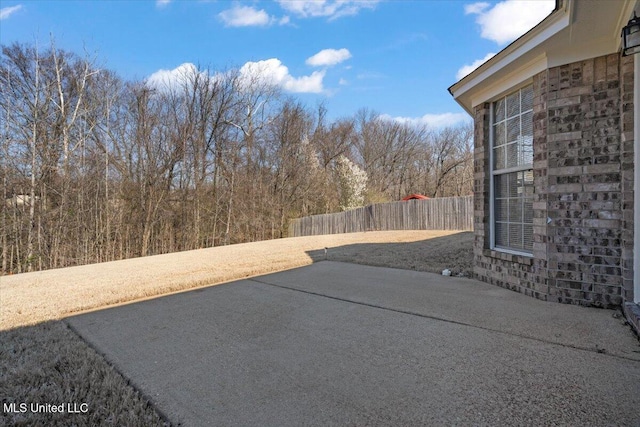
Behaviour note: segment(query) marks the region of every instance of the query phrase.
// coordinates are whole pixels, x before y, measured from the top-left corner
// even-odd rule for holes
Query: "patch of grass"
[[[442,237],[435,237],[414,242],[397,242],[370,244],[364,243],[351,245],[347,245],[329,249],[327,259],[331,260],[378,266],[429,272],[440,274],[445,269],[451,270],[453,276],[471,277],[473,270],[473,232],[462,232]]]
[[[461,234],[455,231],[427,230],[352,233],[289,238],[210,248],[103,263],[6,276],[0,277],[0,294],[2,298],[2,309],[0,313],[0,330],[51,320],[56,320],[78,312],[165,294],[283,270],[308,265],[325,257],[317,258],[310,254],[321,253],[325,247],[336,248],[367,244],[372,248],[380,244],[379,252],[389,251],[388,244],[417,243]],[[402,266],[403,259],[389,256],[375,265]],[[429,262],[430,254],[417,253],[414,258]],[[356,253],[351,258],[358,258]]]
[[[26,426],[34,425],[51,426],[161,426],[168,425],[145,399],[114,369],[61,321],[53,321],[0,332],[0,393],[2,400],[1,425]],[[31,404],[61,405],[65,412],[31,412]],[[5,405],[15,403],[17,412],[4,412]],[[21,404],[26,404],[26,412],[20,412]]]

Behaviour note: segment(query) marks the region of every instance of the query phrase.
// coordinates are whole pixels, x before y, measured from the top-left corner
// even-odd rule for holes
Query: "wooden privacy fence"
[[[403,230],[473,230],[473,196],[438,198],[426,200],[413,200],[376,204],[343,212],[328,214],[315,215],[291,220],[289,224],[289,237],[372,231]]]

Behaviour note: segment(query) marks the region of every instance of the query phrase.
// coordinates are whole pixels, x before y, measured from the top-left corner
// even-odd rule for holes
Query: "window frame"
[[[512,173],[531,171],[533,174],[533,163],[516,166],[496,170],[494,166],[494,147],[495,137],[494,133],[495,123],[495,107],[496,102],[509,96],[517,92],[521,94],[521,90],[533,84],[532,79],[530,79],[513,88],[490,101],[489,116],[489,142],[488,146],[489,154],[489,216],[489,225],[490,239],[489,246],[491,250],[528,257],[533,257],[533,247],[531,252],[524,250],[515,249],[496,245],[496,214],[495,210],[496,194],[495,187],[496,181],[495,177]],[[530,111],[533,112],[533,104],[531,110],[519,111],[520,117]],[[532,148],[534,143],[533,136],[533,122],[532,125]],[[509,120],[505,112],[505,121]],[[532,97],[535,99],[535,92]],[[533,229],[533,220],[531,225]]]

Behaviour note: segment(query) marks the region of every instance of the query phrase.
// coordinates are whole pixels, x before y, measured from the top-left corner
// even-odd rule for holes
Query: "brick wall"
[[[476,262],[474,272],[479,279],[542,299],[567,303],[605,307],[619,306],[623,298],[630,299],[632,291],[633,233],[633,61],[614,54],[549,69],[533,77],[534,95],[534,244],[532,258],[490,250],[489,195],[489,104],[478,106],[475,111],[475,214],[476,238],[474,252]]]
[[[633,301],[633,281],[634,207],[633,193],[634,183],[634,96],[633,92],[634,80],[634,65],[633,56],[621,58],[621,124],[622,128],[621,141],[622,218],[622,295],[625,301]]]

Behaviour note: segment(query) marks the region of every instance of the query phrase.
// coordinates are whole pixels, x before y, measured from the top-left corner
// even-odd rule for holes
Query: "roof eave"
[[[469,74],[448,88],[449,92],[460,105],[472,116],[472,107],[469,103],[460,99],[461,96],[509,64],[529,53],[537,46],[563,29],[569,26],[571,18],[571,2],[566,1],[561,4],[557,0],[555,9],[542,21],[526,33],[514,41]]]

